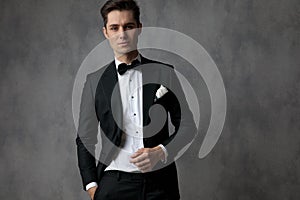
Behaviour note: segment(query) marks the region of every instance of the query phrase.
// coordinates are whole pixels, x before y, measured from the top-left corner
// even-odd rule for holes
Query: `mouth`
[[[127,41],[122,42],[118,43],[119,46],[125,46],[129,45],[129,42]]]

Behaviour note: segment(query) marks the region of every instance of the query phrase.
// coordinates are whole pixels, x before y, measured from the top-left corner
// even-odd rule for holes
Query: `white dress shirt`
[[[122,139],[120,147],[120,150],[117,155],[108,166],[104,171],[111,170],[116,170],[128,172],[135,172],[140,171],[134,164],[130,163],[130,156],[134,153],[139,149],[144,147],[143,140],[143,104],[142,85],[142,73],[140,69],[134,69],[128,70],[122,75],[118,74],[118,81],[119,85],[123,111],[123,130]],[[116,69],[122,63],[115,58]],[[140,60],[140,55],[136,59]]]

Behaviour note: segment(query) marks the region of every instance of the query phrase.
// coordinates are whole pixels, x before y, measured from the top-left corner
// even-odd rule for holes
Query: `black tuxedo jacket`
[[[77,147],[78,163],[84,187],[91,182],[95,182],[99,183],[103,175],[104,170],[111,161],[116,152],[121,141],[122,129],[115,121],[122,121],[123,114],[116,67],[114,61],[94,73],[88,75],[84,87],[81,100],[78,131],[76,141]],[[152,105],[157,104],[163,106],[166,112],[169,113],[163,126],[157,133],[153,135],[151,126],[143,130],[144,137],[143,141],[145,147],[154,147],[160,144],[164,145],[168,152],[168,161],[163,167],[161,162],[156,167],[155,173],[161,177],[161,183],[169,193],[170,197],[179,198],[177,174],[174,158],[178,152],[182,148],[191,141],[196,133],[196,127],[178,79],[172,66],[155,61],[147,59],[141,56],[141,68],[143,76],[143,83],[147,83],[148,78],[152,84],[143,84],[143,124],[145,128],[152,123],[152,127],[155,127],[156,114],[154,110],[149,118],[149,109]],[[98,163],[96,164],[93,153],[97,142],[98,124],[100,124],[101,130],[101,137],[102,147]],[[168,92],[162,97],[156,100],[155,95],[161,84],[171,86],[177,91],[173,92],[168,86]],[[168,126],[169,117],[175,128],[174,132],[170,134]],[[112,98],[114,90],[116,92],[114,98]]]

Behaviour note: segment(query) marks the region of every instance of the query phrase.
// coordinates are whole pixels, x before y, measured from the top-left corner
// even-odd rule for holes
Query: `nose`
[[[122,27],[120,28],[119,37],[121,39],[126,39],[127,38],[127,34],[126,30]]]

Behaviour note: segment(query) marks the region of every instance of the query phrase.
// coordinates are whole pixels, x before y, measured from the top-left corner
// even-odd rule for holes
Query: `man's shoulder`
[[[87,75],[87,80],[95,81],[98,82],[98,81],[103,74],[109,66],[110,68],[113,63],[113,61],[111,62],[107,64],[95,71],[88,74]]]
[[[160,64],[167,66],[173,69],[174,69],[174,66],[170,64],[155,60],[150,59],[143,57],[142,58],[142,63],[147,64],[149,63]]]

